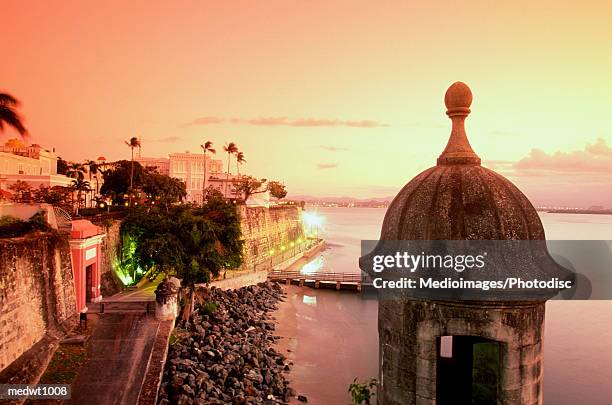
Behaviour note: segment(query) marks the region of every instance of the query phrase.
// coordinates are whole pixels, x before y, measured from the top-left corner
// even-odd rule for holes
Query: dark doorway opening
[[[438,341],[436,395],[437,405],[497,405],[500,387],[501,343],[491,340],[474,336],[441,336]]]
[[[85,272],[86,280],[86,290],[85,288],[86,296],[86,303],[90,303],[92,298],[92,290],[93,264],[91,265],[86,266]]]

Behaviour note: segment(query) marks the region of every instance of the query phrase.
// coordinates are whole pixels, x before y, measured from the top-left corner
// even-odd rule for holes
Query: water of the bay
[[[353,292],[292,287],[289,291],[290,310],[296,312],[292,319],[295,338],[291,343],[291,356],[295,364],[291,377],[298,392],[306,394],[311,404],[345,404],[349,402],[348,386],[355,377],[362,379],[378,376],[377,301],[365,300]],[[612,301],[548,301],[546,311],[544,354],[544,403],[558,405],[581,404],[604,405],[612,402]],[[327,241],[328,247],[314,262],[319,271],[342,272],[358,272],[357,261],[360,254],[360,240],[378,239],[385,210],[372,208],[310,208],[323,218],[319,234]],[[548,239],[597,239],[612,240],[612,216],[600,215],[540,213]]]

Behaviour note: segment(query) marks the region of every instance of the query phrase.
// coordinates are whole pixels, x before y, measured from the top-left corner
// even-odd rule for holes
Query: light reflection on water
[[[316,306],[317,302],[317,298],[316,296],[312,296],[304,295],[303,298],[303,303],[307,305]]]
[[[309,275],[313,274],[319,271],[323,268],[325,261],[323,257],[324,256],[318,256],[318,257],[306,264],[300,269],[300,273],[302,274]]]

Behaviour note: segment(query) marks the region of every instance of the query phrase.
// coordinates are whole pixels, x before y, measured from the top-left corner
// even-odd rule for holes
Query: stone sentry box
[[[542,404],[542,349],[546,296],[530,301],[458,301],[423,299],[380,300],[379,305],[379,374],[378,403],[382,405],[495,403],[500,404]],[[545,240],[544,230],[536,210],[518,188],[502,176],[481,166],[481,160],[471,148],[463,124],[470,111],[472,93],[466,84],[457,81],[448,89],[445,96],[447,114],[452,121],[452,130],[447,146],[437,160],[437,165],[419,174],[402,189],[388,208],[381,231],[381,240]],[[369,259],[366,255],[361,260],[362,270]]]

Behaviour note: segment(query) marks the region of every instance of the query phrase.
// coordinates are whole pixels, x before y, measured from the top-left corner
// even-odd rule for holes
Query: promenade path
[[[99,314],[100,318],[88,346],[88,361],[79,372],[78,376],[72,385],[72,399],[67,403],[78,404],[105,405],[136,404],[146,371],[159,325],[154,317],[143,314],[131,313],[127,314],[113,313],[111,314]]]
[[[81,368],[76,379],[72,385],[72,399],[67,402],[72,404],[111,405],[136,405],[160,324],[153,316],[155,296],[154,291],[159,282],[148,282],[136,289],[123,292],[103,299],[104,313],[97,313],[102,307],[99,302],[89,304],[89,313],[98,314],[99,320],[88,344],[87,363]],[[149,303],[152,310],[149,315],[144,304]]]

